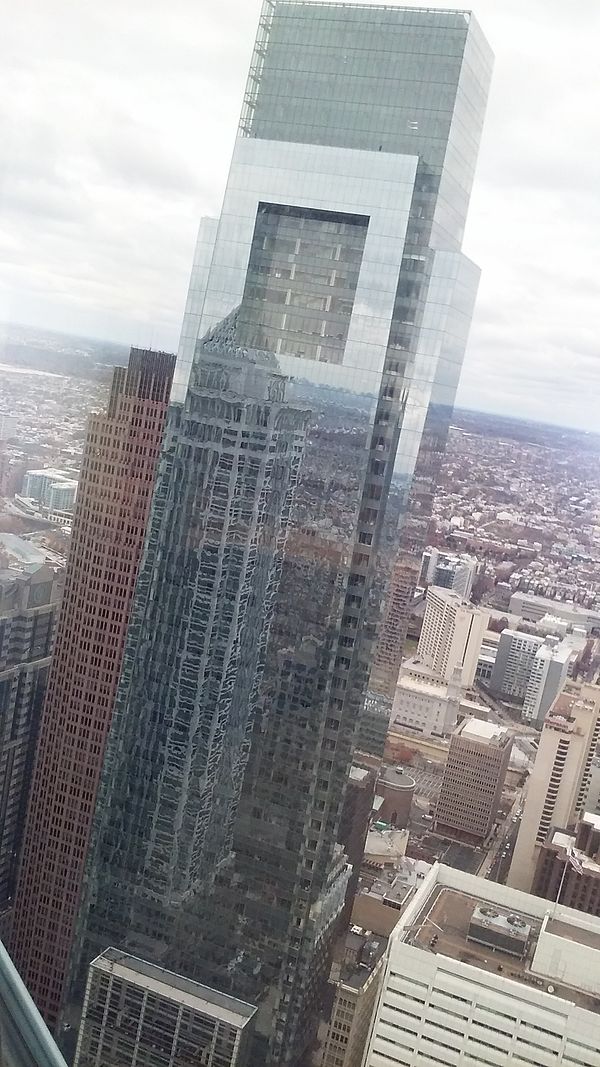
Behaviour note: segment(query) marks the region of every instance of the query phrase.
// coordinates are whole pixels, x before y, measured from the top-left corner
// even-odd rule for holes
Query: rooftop
[[[142,988],[187,1006],[212,1018],[217,1018],[232,1026],[242,1028],[257,1011],[255,1006],[227,995],[158,966],[137,958],[115,948],[108,948],[92,962],[92,968],[114,974]]]
[[[508,732],[507,728],[485,720],[474,718],[468,718],[463,721],[454,733],[466,739],[486,743],[504,743],[507,739]]]
[[[551,905],[547,901],[483,881],[474,876],[452,872],[455,881],[461,880],[475,889],[481,884],[482,894],[471,893],[438,882],[426,896],[415,919],[407,925],[405,941],[422,949],[477,968],[562,999],[588,1011],[600,1014],[600,921],[561,906],[557,910],[558,918],[549,917]],[[471,921],[482,905],[496,914],[496,926],[508,928],[508,918],[516,922],[517,929],[525,930],[527,948],[522,958],[491,943],[483,944],[468,938]],[[585,977],[585,969],[589,967],[589,956],[580,963],[568,955],[569,944],[576,943],[598,954],[598,966],[591,965],[594,975]],[[557,937],[566,939],[565,954],[555,947]],[[569,973],[577,975],[577,981],[567,984]],[[399,923],[408,922],[411,905]],[[495,897],[503,898],[503,903],[496,902]]]

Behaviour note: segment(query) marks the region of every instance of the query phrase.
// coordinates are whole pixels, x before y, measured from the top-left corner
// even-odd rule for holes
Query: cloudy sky
[[[4,19],[0,43],[0,319],[138,344],[176,346],[198,218],[219,212],[261,0],[21,0]],[[495,74],[464,250],[482,266],[483,276],[459,397],[459,404],[595,429],[600,392],[600,103],[597,76],[600,6],[597,0],[478,0],[473,7],[496,53]]]

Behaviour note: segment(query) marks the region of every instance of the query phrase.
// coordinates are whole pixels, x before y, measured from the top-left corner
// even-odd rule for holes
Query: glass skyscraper
[[[165,439],[105,766],[78,945],[83,965],[110,943],[258,1005],[256,1063],[281,1065],[299,1062],[310,1038],[349,871],[337,835],[346,777],[365,696],[379,683],[369,676],[391,585],[420,561],[466,342],[479,273],[460,250],[484,114],[492,57],[470,12],[271,0],[263,8],[221,217],[202,222],[190,287]]]

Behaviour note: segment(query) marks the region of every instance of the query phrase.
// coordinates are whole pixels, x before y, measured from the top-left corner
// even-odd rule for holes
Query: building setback
[[[115,949],[108,947],[90,966],[74,1067],[159,1067],[246,1067],[255,1007],[220,993]]]
[[[479,274],[460,252],[492,61],[485,41],[471,14],[396,7],[269,0],[264,5],[220,220],[201,225],[150,529],[107,755],[90,876],[91,897],[84,962],[111,943],[259,1005],[255,1062],[280,1067],[300,1061],[312,1039],[348,877],[338,829],[359,714],[364,704],[376,630],[402,528],[403,547],[420,566]]]
[[[49,669],[59,605],[59,581],[54,571],[45,564],[17,570],[0,571],[0,914],[1,936],[5,939],[9,936],[13,897],[15,892],[18,862],[22,845],[28,797],[42,706]]]
[[[474,718],[466,718],[457,728],[452,736],[434,819],[435,832],[482,844],[491,832],[497,815],[512,750],[512,736],[506,728]]]
[[[132,349],[128,367],[115,369],[107,412],[91,416],[83,457],[61,615],[41,721],[15,904],[15,918],[12,941],[14,960],[42,1014],[51,1027],[56,1026],[63,997],[98,784],[152,494],[157,457],[162,438],[174,362],[172,355]]]

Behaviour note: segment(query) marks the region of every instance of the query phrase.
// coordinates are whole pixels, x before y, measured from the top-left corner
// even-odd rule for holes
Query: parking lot
[[[421,768],[410,766],[405,766],[405,772],[415,780],[415,795],[429,798],[433,800],[437,800],[441,785],[443,771],[441,767],[439,770],[428,767]]]

